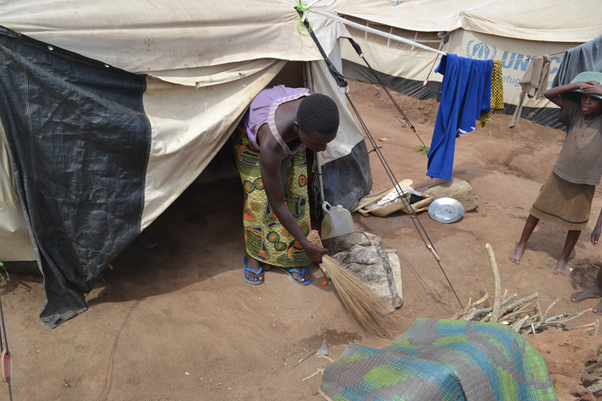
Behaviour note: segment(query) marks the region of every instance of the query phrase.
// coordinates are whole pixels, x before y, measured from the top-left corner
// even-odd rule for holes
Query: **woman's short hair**
[[[297,113],[297,121],[302,132],[308,134],[314,131],[323,134],[329,134],[337,131],[339,124],[339,114],[337,105],[330,97],[322,94],[315,93],[304,98],[300,104]]]

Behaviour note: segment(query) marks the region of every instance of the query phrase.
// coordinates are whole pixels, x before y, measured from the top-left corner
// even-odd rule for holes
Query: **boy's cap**
[[[591,81],[594,81],[602,83],[602,73],[598,72],[589,71],[587,72],[582,72],[575,76],[571,82],[571,83]],[[586,94],[602,99],[602,95],[589,94],[580,89],[575,89],[571,91],[566,92],[561,95],[564,98],[575,102],[579,102],[582,94]]]

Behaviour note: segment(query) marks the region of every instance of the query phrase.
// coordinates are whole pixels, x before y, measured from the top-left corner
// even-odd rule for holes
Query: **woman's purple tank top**
[[[283,85],[279,85],[269,89],[262,90],[254,99],[251,103],[250,107],[243,118],[242,123],[247,133],[249,139],[257,149],[261,149],[257,142],[257,134],[260,128],[264,124],[268,124],[270,130],[284,151],[283,159],[292,154],[304,149],[305,145],[302,144],[297,148],[291,151],[285,143],[277,129],[275,122],[275,114],[277,109],[281,104],[295,100],[310,95],[308,89],[304,88],[288,88]]]

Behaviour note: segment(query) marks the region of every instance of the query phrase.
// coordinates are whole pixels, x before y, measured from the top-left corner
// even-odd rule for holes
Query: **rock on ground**
[[[447,181],[443,181],[439,184],[425,191],[426,194],[434,196],[436,199],[441,198],[452,198],[458,200],[463,205],[465,212],[475,211],[479,206],[478,202],[478,198],[474,190],[468,182],[457,178],[452,178],[452,180]]]
[[[403,302],[401,295],[397,288],[401,288],[401,275],[399,265],[399,260],[393,252],[396,261],[395,273],[388,255],[379,236],[372,234],[358,231],[353,233],[327,239],[323,241],[325,247],[329,250],[329,254],[339,263],[355,274],[391,306],[389,313],[401,306]],[[400,280],[396,287],[395,275]]]

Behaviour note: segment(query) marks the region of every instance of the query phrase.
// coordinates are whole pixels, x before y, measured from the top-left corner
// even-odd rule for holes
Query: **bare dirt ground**
[[[303,380],[330,362],[314,355],[325,337],[332,358],[337,358],[351,341],[378,348],[406,331],[417,317],[449,318],[461,308],[434,259],[425,248],[409,217],[399,212],[384,218],[353,215],[357,228],[380,235],[386,247],[396,249],[401,258],[404,305],[394,313],[398,331],[389,338],[377,338],[366,334],[344,310],[332,285],[320,286],[323,276],[318,266],[312,268],[313,283],[305,287],[296,284],[282,271],[268,271],[264,285],[252,286],[243,281],[242,190],[237,178],[192,186],[147,229],[160,245],[151,251],[133,244],[117,257],[87,298],[90,310],[52,330],[37,317],[44,300],[41,278],[15,275],[1,291],[13,368],[12,384],[14,400],[322,400],[317,392],[322,375]],[[532,236],[520,266],[507,260],[517,243],[531,205],[554,163],[565,134],[523,120],[511,131],[508,127],[510,116],[496,115],[486,127],[463,135],[457,141],[454,176],[469,182],[478,196],[480,207],[453,224],[437,223],[421,212],[420,220],[442,257],[442,266],[463,303],[493,291],[493,281],[484,244],[492,244],[499,265],[503,288],[522,297],[538,292],[542,308],[560,298],[553,311],[573,313],[596,306],[599,300],[589,299],[575,305],[569,295],[590,285],[602,264],[600,253],[588,240],[602,203],[596,194],[588,229],[584,231],[570,260],[571,274],[567,278],[552,274],[567,233],[553,224],[541,222]],[[412,178],[415,187],[428,183],[425,156],[413,150],[421,141],[397,121],[395,107],[378,87],[352,81],[350,94],[375,138],[389,139],[378,143],[398,179]],[[532,339],[548,362],[560,399],[570,399],[567,386],[579,380],[558,367],[564,365],[578,367],[602,345],[600,338],[580,333],[560,333]],[[422,139],[429,145],[438,106],[434,100],[420,101],[410,116]],[[372,152],[373,192],[392,186]],[[415,100],[395,94],[407,115]],[[600,316],[588,313],[574,322],[575,326],[596,321]],[[8,399],[8,389],[0,388],[0,400]]]

